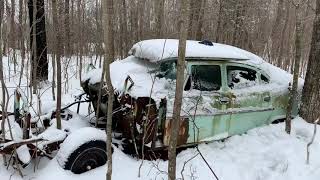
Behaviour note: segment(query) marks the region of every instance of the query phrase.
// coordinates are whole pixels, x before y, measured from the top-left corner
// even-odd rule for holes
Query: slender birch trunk
[[[61,129],[61,83],[62,85],[61,78],[61,59],[63,47],[62,46],[62,38],[61,25],[60,18],[59,18],[62,14],[63,13],[61,4],[60,0],[52,0],[52,14],[54,26],[54,29],[56,37],[55,51],[56,55],[57,76],[57,101],[56,110],[57,128],[60,129]],[[59,16],[58,13],[58,8],[59,10]]]
[[[289,135],[291,131],[291,122],[292,112],[293,106],[297,96],[299,73],[300,68],[301,50],[301,43],[302,33],[301,18],[299,14],[300,6],[301,5],[296,5],[295,10],[296,22],[295,27],[296,25],[295,40],[295,54],[293,78],[293,82],[292,87],[290,91],[289,103],[288,104],[286,117],[285,126],[285,130]]]
[[[177,73],[176,90],[175,95],[174,106],[173,117],[171,122],[172,126],[170,134],[169,150],[168,155],[169,160],[168,169],[168,179],[171,180],[175,180],[176,178],[176,152],[177,140],[179,129],[180,115],[182,102],[183,90],[184,78],[185,58],[186,42],[188,34],[188,24],[187,20],[188,14],[188,5],[187,1],[183,0],[180,0],[180,9],[180,18],[178,26],[179,26],[180,30],[179,48],[178,53]]]
[[[103,12],[103,17],[104,35],[105,49],[106,47],[105,54],[105,61],[106,59],[105,68],[105,76],[108,89],[108,99],[107,120],[106,130],[107,132],[107,158],[108,156],[107,165],[107,171],[106,178],[107,180],[111,180],[112,178],[112,133],[112,112],[113,108],[114,90],[111,82],[110,73],[110,65],[111,63],[114,59],[114,46],[113,19],[113,0],[104,0],[103,2],[102,0]]]

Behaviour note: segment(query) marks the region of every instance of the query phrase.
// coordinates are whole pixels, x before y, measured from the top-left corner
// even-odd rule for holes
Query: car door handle
[[[226,97],[219,97],[219,100],[220,104],[228,104],[230,101],[230,99]]]
[[[269,95],[267,97],[266,95],[263,99],[263,101],[268,102],[270,102],[271,98]]]

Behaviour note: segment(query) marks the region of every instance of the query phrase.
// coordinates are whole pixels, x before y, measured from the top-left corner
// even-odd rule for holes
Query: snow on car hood
[[[151,96],[156,100],[167,96],[167,94],[175,88],[175,84],[173,82],[163,78],[160,79],[158,78],[155,79],[154,74],[149,73],[158,66],[156,63],[152,63],[146,60],[139,59],[133,56],[130,56],[125,59],[113,62],[110,67],[111,77],[112,83],[115,89],[121,92],[125,91],[124,90],[124,85],[125,79],[129,76],[133,80],[134,84],[130,90],[129,94],[134,97],[147,97]]]

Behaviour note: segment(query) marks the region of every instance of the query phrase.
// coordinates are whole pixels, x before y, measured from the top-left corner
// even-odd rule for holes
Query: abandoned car
[[[285,119],[286,110],[289,97],[289,84],[292,79],[292,75],[266,62],[261,58],[249,52],[232,46],[204,41],[186,41],[186,60],[184,73],[185,77],[180,124],[177,144],[179,148],[194,146],[200,143],[223,139],[233,135],[244,133],[253,128]],[[169,143],[175,93],[178,52],[178,40],[170,39],[157,39],[138,42],[131,49],[127,58],[113,62],[110,67],[112,85],[115,90],[112,115],[113,143],[124,151],[140,157],[141,153],[151,152],[157,158],[157,152],[165,152]],[[31,117],[27,106],[28,102],[22,91],[18,88],[15,95],[15,112],[0,115],[16,117],[7,119],[11,124],[13,133],[3,132],[0,147],[0,154],[12,155],[16,152],[20,163],[27,165],[32,157],[41,156],[52,158],[52,152],[58,150],[56,158],[61,167],[74,173],[82,173],[105,164],[107,159],[106,152],[106,133],[100,129],[105,127],[108,103],[108,88],[105,83],[101,81],[102,70],[93,68],[83,77],[81,85],[85,93],[78,95],[74,103],[62,108],[62,118],[66,121],[75,121],[82,118],[67,109],[73,105],[78,105],[77,114],[81,103],[90,102],[95,112],[95,127],[82,127],[77,130],[73,127],[57,129],[55,125],[55,110],[40,117]],[[293,112],[293,116],[297,115],[299,97],[295,98]],[[9,129],[10,124],[5,121],[4,126]],[[298,90],[302,90],[302,82],[300,82]]]
[[[249,52],[232,46],[204,41],[187,41],[186,50],[185,78],[182,108],[178,140],[178,146],[182,147],[225,138],[237,134],[244,133],[250,129],[284,119],[288,100],[288,89],[292,76],[286,72],[266,62],[259,57]],[[114,131],[120,133],[123,138],[129,139],[140,146],[145,144],[153,150],[166,148],[169,142],[175,92],[176,69],[178,54],[178,40],[168,39],[158,39],[154,40],[147,40],[136,43],[129,52],[130,56],[124,59],[113,62],[110,67],[112,84],[116,92],[113,105],[113,125]],[[85,91],[89,96],[97,113],[97,106],[101,75],[101,69],[94,69],[87,74],[82,84]],[[97,118],[102,124],[105,120],[107,109],[107,87],[103,84],[101,103]],[[293,116],[297,114],[298,101],[294,102]]]

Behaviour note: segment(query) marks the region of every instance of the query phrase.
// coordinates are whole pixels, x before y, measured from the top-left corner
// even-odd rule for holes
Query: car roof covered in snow
[[[237,61],[252,60],[261,59],[261,58],[249,52],[233,46],[217,43],[212,43],[209,41],[201,41],[187,40],[186,47],[186,59],[193,59],[198,58],[204,60],[204,59],[209,60],[230,60]],[[174,59],[178,57],[178,48],[179,40],[175,39],[153,39],[141,41],[133,45],[133,46],[129,52],[129,55],[132,55],[138,58],[146,59],[152,62],[164,61],[170,59]]]

